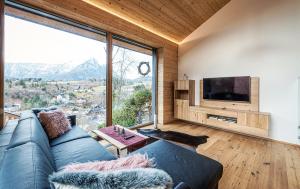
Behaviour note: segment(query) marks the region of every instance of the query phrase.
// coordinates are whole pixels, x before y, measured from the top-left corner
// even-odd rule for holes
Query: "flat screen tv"
[[[241,77],[233,77],[211,78],[204,78],[203,81],[203,98],[207,100],[214,100],[231,101],[250,102],[250,92],[251,78],[248,76],[243,76]]]

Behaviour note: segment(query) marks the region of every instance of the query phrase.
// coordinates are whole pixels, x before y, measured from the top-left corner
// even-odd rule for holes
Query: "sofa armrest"
[[[70,115],[66,117],[69,119],[69,120],[72,127],[76,125],[76,115]]]

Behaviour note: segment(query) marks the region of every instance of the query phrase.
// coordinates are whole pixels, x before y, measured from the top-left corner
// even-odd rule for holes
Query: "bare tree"
[[[118,103],[125,97],[120,94],[123,94],[123,88],[126,84],[129,81],[126,79],[130,66],[136,62],[130,58],[129,54],[127,49],[122,48],[118,47],[113,47],[117,50],[114,51],[112,63],[113,63],[113,87],[115,100],[116,104],[120,104]]]

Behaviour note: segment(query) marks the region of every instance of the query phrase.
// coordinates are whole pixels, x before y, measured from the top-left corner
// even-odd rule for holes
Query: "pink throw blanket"
[[[155,167],[155,165],[153,159],[149,159],[146,155],[139,154],[135,154],[135,155],[108,161],[98,161],[83,163],[76,163],[68,165],[64,167],[64,171],[92,171],[90,170],[96,171],[117,170],[121,169],[140,168],[144,168]]]

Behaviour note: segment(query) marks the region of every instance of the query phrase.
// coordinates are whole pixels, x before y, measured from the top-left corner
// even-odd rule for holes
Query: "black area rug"
[[[172,141],[185,144],[192,147],[196,148],[198,145],[203,144],[207,142],[207,138],[209,138],[209,137],[205,135],[201,136],[194,136],[183,133],[172,131],[162,131],[159,129],[138,129],[137,131],[142,134],[155,139],[153,141],[156,139],[163,139]]]

